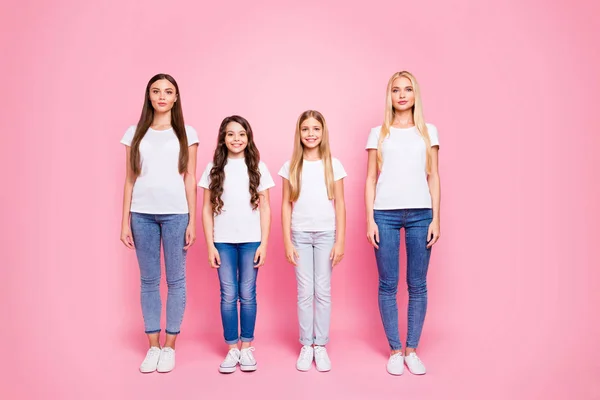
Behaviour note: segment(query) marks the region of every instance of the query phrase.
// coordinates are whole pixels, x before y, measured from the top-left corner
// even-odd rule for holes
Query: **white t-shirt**
[[[250,202],[251,196],[249,190],[249,179],[247,167],[244,158],[229,159],[224,167],[225,177],[223,185],[223,193],[221,197],[224,204],[220,214],[214,216],[213,241],[217,243],[236,243],[261,242],[260,209],[253,210]],[[260,161],[259,170],[261,175],[260,184],[257,190],[261,192],[275,186],[274,182],[265,164]],[[209,190],[210,180],[210,172],[214,163],[209,162],[203,173],[198,185]]]
[[[426,163],[426,147],[424,139],[420,136],[417,127],[399,129],[391,127],[389,136],[382,142],[382,155],[383,163],[377,183],[374,208],[379,210],[398,209],[431,208],[432,204],[427,180]],[[381,126],[372,128],[365,149],[377,149]],[[438,132],[436,126],[427,123],[431,146],[439,146]]]
[[[149,128],[141,142],[139,148],[141,164],[141,172],[134,183],[130,212],[154,214],[184,214],[189,213],[183,176],[178,170],[180,148],[178,138],[172,128],[160,131]],[[122,144],[130,147],[137,127],[132,125],[127,130],[121,140]],[[185,125],[188,144],[190,146],[199,142],[197,133],[193,127]]]
[[[303,160],[300,195],[293,206],[291,228],[294,231],[334,231],[336,227],[335,210],[333,202],[328,199],[327,189],[325,181],[324,168],[323,160],[311,161]],[[336,158],[332,158],[332,164],[334,177],[334,181],[342,179],[347,175],[340,161]],[[278,174],[282,177],[289,180],[290,161],[287,161],[281,168]]]

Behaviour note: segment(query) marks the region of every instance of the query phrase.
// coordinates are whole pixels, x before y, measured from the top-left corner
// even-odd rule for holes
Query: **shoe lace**
[[[327,354],[325,347],[319,346],[315,346],[314,350],[315,356],[315,358],[319,357],[320,358],[325,357]]]
[[[161,357],[164,360],[168,360],[172,358],[173,358],[174,352],[171,348],[164,348],[162,352]]]
[[[252,352],[256,349],[253,347],[249,347],[241,350],[241,354],[246,356],[251,362],[254,362],[255,360]]]
[[[402,354],[401,352],[393,354],[390,358],[390,361],[393,365],[393,363],[402,362],[403,359]]]
[[[303,346],[301,350],[300,356],[301,360],[306,360],[310,359],[310,346]]]
[[[235,350],[237,349],[230,349],[226,357],[226,361],[233,361],[238,362],[239,360],[239,358],[236,351]]]
[[[419,363],[423,363],[422,362],[419,357],[418,357],[416,353],[412,353],[407,356],[406,357],[406,358],[411,359]]]

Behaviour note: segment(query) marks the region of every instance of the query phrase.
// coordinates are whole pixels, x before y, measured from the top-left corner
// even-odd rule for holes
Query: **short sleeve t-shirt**
[[[130,212],[154,214],[184,214],[189,213],[183,176],[178,170],[180,146],[178,138],[172,128],[160,131],[149,128],[139,145],[141,165],[141,172],[134,184]],[[199,142],[197,133],[193,127],[185,126],[188,146],[191,146]],[[137,127],[132,125],[127,130],[121,140],[122,144],[130,147]]]
[[[303,160],[300,193],[298,199],[293,205],[291,227],[292,231],[312,231],[316,232],[323,231],[334,231],[336,226],[334,202],[328,199],[327,189],[325,181],[324,168],[324,164],[322,160],[311,161]],[[336,158],[332,158],[332,163],[334,178],[335,182],[346,177],[347,175],[340,161]],[[281,168],[278,174],[282,177],[289,180],[290,161],[287,161]]]
[[[382,157],[383,161],[379,177],[377,182],[374,209],[379,210],[399,209],[432,208],[432,203],[427,180],[426,163],[426,144],[416,127],[402,129],[391,127],[389,136],[382,142]],[[377,149],[381,129],[381,125],[372,129],[367,140],[366,149]],[[427,124],[428,132],[430,138],[431,146],[439,146],[438,130],[433,124]]]
[[[233,159],[229,158],[224,168],[225,178],[223,185],[223,193],[221,197],[224,204],[220,214],[214,216],[213,239],[214,243],[238,243],[261,242],[260,209],[253,210],[250,202],[251,196],[249,190],[249,179],[247,167],[244,158]],[[257,190],[261,192],[275,186],[274,182],[265,163],[259,162],[259,170],[261,175],[260,184]],[[206,189],[210,187],[210,172],[213,166],[211,161],[204,170],[198,185]]]

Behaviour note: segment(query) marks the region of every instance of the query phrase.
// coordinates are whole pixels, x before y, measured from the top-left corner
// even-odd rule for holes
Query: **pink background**
[[[593,399],[600,399],[600,290],[597,252],[599,195],[595,160],[599,145],[598,99],[600,59],[597,54],[599,6],[596,1],[369,1],[355,9],[350,2],[231,1],[210,5],[199,2],[119,1],[8,1],[1,5],[2,131],[2,256],[0,397],[7,399],[202,398],[330,398]],[[272,195],[273,221],[267,265],[260,271],[256,353],[260,368],[254,375],[220,376],[216,370],[226,350],[222,342],[217,276],[208,266],[199,218],[199,240],[188,256],[188,305],[177,350],[177,369],[169,374],[144,376],[137,371],[146,347],[139,301],[138,269],[134,254],[119,242],[125,152],[119,141],[126,128],[138,120],[146,81],[157,72],[168,72],[178,79],[186,122],[199,131],[198,175],[210,159],[221,119],[237,112],[251,121],[262,156],[274,176],[291,152],[295,118],[309,107],[323,112],[330,127],[333,153],[347,168],[346,190],[348,221],[346,258],[334,273],[331,356],[334,369],[328,374],[296,372],[294,365],[298,350],[294,270],[283,261],[280,223],[280,178]],[[428,375],[393,377],[386,373],[387,345],[377,309],[377,278],[374,256],[366,240],[363,195],[366,160],[364,145],[370,128],[382,122],[385,88],[389,75],[403,68],[415,73],[421,84],[427,121],[438,126],[441,141],[442,239],[435,247],[429,274],[430,305],[419,353],[428,366]],[[401,282],[401,321],[405,321],[407,295]]]

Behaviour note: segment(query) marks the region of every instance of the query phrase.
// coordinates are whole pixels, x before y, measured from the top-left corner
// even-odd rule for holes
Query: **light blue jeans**
[[[160,332],[161,304],[160,290],[161,270],[161,262],[160,251],[162,242],[164,253],[165,267],[168,290],[166,312],[166,333],[171,334],[179,334],[185,308],[186,296],[186,265],[185,234],[189,220],[189,214],[148,214],[131,212],[131,228],[140,271],[141,285],[141,302],[146,334]]]
[[[329,339],[331,308],[331,281],[332,263],[330,255],[335,243],[335,231],[310,232],[292,231],[292,242],[299,256],[295,269],[297,281],[298,314],[300,335],[300,344],[305,345],[318,345],[323,346],[327,344]]]

